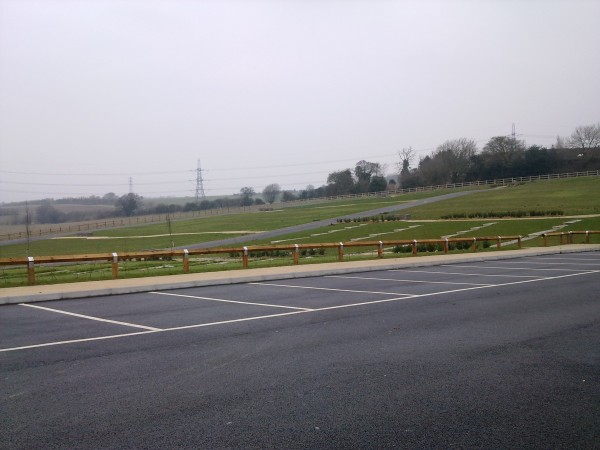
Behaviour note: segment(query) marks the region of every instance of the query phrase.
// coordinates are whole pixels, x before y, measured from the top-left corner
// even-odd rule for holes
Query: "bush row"
[[[417,253],[424,253],[429,252],[431,253],[444,251],[444,245],[440,243],[421,243],[417,245]],[[448,247],[449,251],[458,250],[467,250],[471,248],[473,242],[465,241],[459,242],[449,242]],[[406,244],[404,245],[397,245],[391,250],[395,253],[408,253],[412,252],[412,244]],[[478,242],[477,245],[481,245],[484,249],[488,248],[492,245],[487,239],[482,242]]]
[[[373,216],[369,216],[350,218],[338,218],[336,223],[340,223],[377,222],[400,221],[411,219],[409,215],[382,214],[382,215]]]
[[[441,216],[442,219],[455,219],[478,218],[490,218],[513,217],[519,218],[522,217],[533,217],[556,216],[560,216],[564,215],[564,211],[560,210],[553,210],[541,211],[532,210],[528,211],[496,211],[468,213],[457,213]]]
[[[250,251],[249,256],[253,258],[270,257],[288,257],[292,256],[292,252],[288,250],[272,250],[270,251]],[[317,249],[311,248],[309,249],[300,249],[300,255],[306,257],[306,256],[325,255],[325,249],[321,248]],[[230,252],[229,255],[232,258],[238,258],[242,256],[240,252]]]

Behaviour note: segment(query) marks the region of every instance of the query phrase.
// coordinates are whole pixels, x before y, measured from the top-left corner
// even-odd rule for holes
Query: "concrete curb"
[[[147,292],[160,290],[268,281],[330,275],[336,275],[370,271],[433,266],[452,263],[503,260],[534,256],[600,251],[600,245],[575,244],[550,247],[480,253],[470,253],[447,255],[424,256],[413,258],[402,258],[344,262],[238,270],[220,272],[200,273],[141,278],[109,280],[53,285],[30,286],[0,289],[0,305],[7,304],[26,303]]]

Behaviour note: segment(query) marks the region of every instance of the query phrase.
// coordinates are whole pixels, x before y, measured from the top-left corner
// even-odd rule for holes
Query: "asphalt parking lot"
[[[472,447],[594,448],[600,440],[600,252],[534,256],[508,260],[441,264],[437,266],[168,290],[37,303],[0,306],[0,352],[3,425],[0,442],[4,448],[150,448],[183,447],[207,448]]]

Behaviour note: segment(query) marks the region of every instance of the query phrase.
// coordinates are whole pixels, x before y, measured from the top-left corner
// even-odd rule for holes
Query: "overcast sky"
[[[0,202],[55,197],[128,193],[131,176],[134,192],[146,197],[194,195],[197,163],[200,158],[206,195],[231,194],[248,185],[259,192],[270,182],[287,189],[325,185],[328,172],[352,167],[360,160],[383,163],[393,174],[400,149],[412,146],[422,157],[447,140],[464,137],[476,140],[480,149],[493,136],[511,134],[512,123],[525,143],[551,146],[558,135],[569,136],[576,126],[600,123],[600,0],[431,1],[329,0],[117,0],[0,0]]]

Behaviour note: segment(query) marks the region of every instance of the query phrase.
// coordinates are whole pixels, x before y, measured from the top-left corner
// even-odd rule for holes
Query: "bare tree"
[[[407,147],[409,148],[404,148],[398,152],[400,158],[400,162],[398,164],[398,171],[399,175],[398,179],[400,188],[404,187],[404,182],[410,173],[411,163],[415,156],[415,152],[412,147]]]
[[[277,184],[270,184],[263,189],[262,193],[264,200],[271,204],[274,202],[277,197],[281,192],[281,187]]]
[[[486,156],[492,156],[496,157],[505,164],[509,164],[513,160],[515,155],[524,151],[525,149],[525,145],[524,141],[504,136],[497,136],[491,138],[484,147],[482,153]]]
[[[399,173],[407,173],[410,169],[412,161],[415,156],[415,152],[412,147],[407,147],[409,148],[404,148],[398,152],[400,158],[399,169]]]
[[[240,201],[241,206],[248,206],[253,204],[252,196],[256,194],[255,193],[254,189],[251,187],[244,187],[240,189],[241,199],[241,203]]]
[[[471,163],[471,159],[477,152],[477,147],[475,141],[464,138],[449,140],[439,146],[434,154],[434,158],[439,157],[442,161],[448,176],[447,180],[453,183],[462,182],[465,178]]]
[[[589,148],[595,148],[600,147],[600,123],[594,125],[578,126],[572,134],[568,140],[569,146],[573,148],[580,148],[584,149]]]

